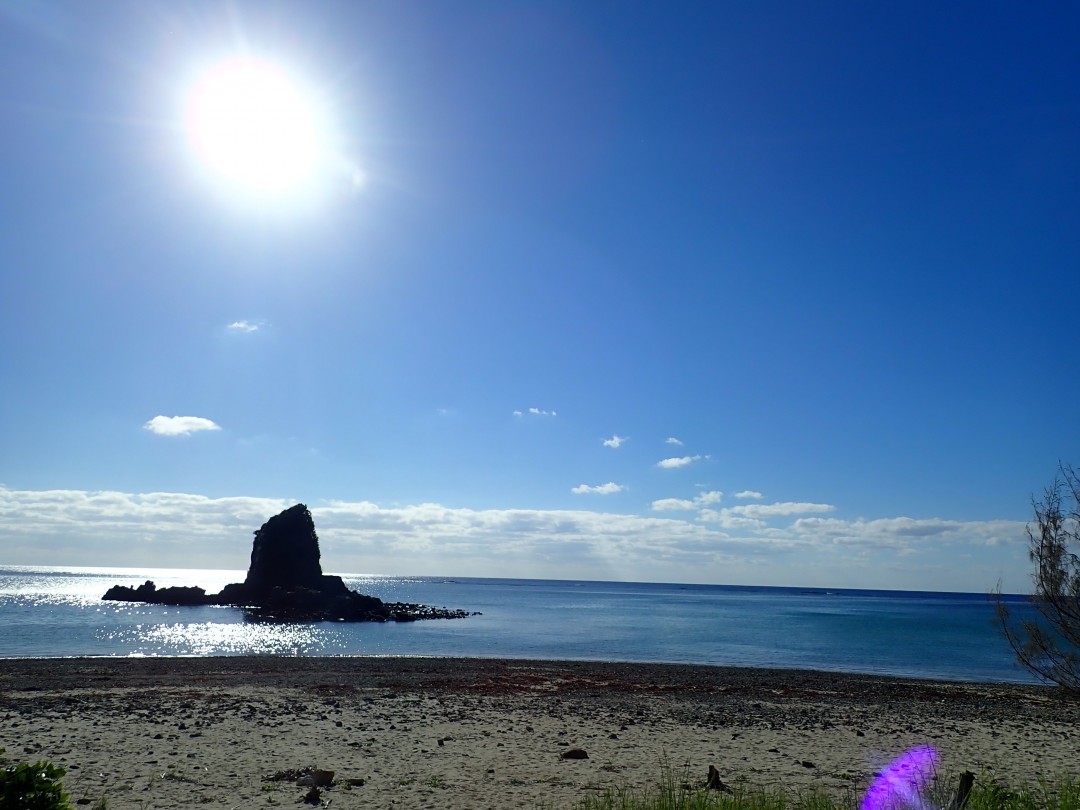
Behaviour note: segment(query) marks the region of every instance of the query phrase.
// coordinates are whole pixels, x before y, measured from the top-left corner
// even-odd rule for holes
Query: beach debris
[[[319,788],[312,786],[310,789],[301,800],[306,803],[315,806],[319,806],[322,804],[321,795]]]
[[[583,749],[579,748],[571,748],[560,753],[560,758],[564,760],[579,760],[588,759],[589,757],[588,753]]]
[[[306,768],[302,769],[295,769],[281,770],[276,772],[270,776],[264,777],[263,781],[269,782],[276,781],[285,781],[296,782],[301,778],[310,774],[312,768]]]
[[[714,766],[710,764],[705,789],[721,791],[729,794],[733,793],[732,788],[721,781],[718,769]]]
[[[809,769],[813,769],[817,767],[815,763],[811,761],[807,760],[801,760],[800,763],[802,767]]]
[[[973,787],[975,777],[972,771],[965,771],[961,773],[958,786],[956,793],[948,806],[948,810],[963,810],[967,803],[971,791]]]
[[[321,769],[311,766],[299,769],[290,769],[278,771],[262,780],[268,782],[277,781],[285,781],[292,782],[301,787],[330,787],[334,782],[335,772]]]

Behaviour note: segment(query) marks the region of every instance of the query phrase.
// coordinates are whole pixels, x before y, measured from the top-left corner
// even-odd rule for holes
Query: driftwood
[[[961,775],[956,793],[949,805],[949,810],[963,810],[967,802],[974,783],[974,774],[969,771],[964,771]]]
[[[716,790],[728,793],[733,793],[733,790],[727,785],[721,781],[719,773],[715,766],[710,765],[707,780],[705,787],[708,790]]]

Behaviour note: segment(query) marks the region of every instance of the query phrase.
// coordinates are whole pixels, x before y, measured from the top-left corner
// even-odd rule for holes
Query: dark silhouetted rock
[[[147,581],[135,589],[127,586],[114,586],[107,591],[103,598],[107,600],[141,602],[174,606],[189,606],[213,604],[213,599],[208,597],[204,589],[199,587],[170,587],[158,589],[153,581]]]
[[[138,587],[114,586],[102,598],[108,600],[170,605],[219,605],[245,608],[250,619],[276,621],[410,621],[440,618],[465,618],[468,612],[406,603],[384,603],[381,599],[350,590],[339,576],[322,574],[318,538],[310,512],[304,504],[298,504],[269,519],[255,534],[249,570],[245,582],[228,584],[218,594],[207,595],[201,587],[174,587],[159,589],[150,580]]]
[[[275,587],[320,589],[322,575],[318,539],[310,512],[305,504],[298,504],[272,517],[255,532],[250,565],[244,584],[256,592]]]

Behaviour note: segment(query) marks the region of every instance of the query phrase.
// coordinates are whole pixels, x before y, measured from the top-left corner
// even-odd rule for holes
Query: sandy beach
[[[848,790],[864,788],[878,769],[908,748],[929,743],[940,751],[944,773],[967,769],[1014,784],[1075,773],[1080,703],[1063,701],[1048,687],[938,682],[788,670],[509,660],[364,658],[196,658],[0,660],[0,743],[10,760],[48,759],[68,769],[64,782],[72,801],[90,804],[105,796],[110,808],[230,807],[292,806],[310,790],[278,775],[311,767],[334,772],[334,784],[320,793],[335,808],[456,808],[567,807],[587,794],[610,785],[642,787],[658,780],[665,762],[701,785],[713,764],[725,782]],[[572,748],[586,752],[587,758],[564,758]]]

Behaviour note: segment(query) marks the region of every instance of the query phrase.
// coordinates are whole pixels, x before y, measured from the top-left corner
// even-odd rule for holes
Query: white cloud
[[[835,510],[834,506],[827,504],[800,502],[781,502],[770,504],[751,504],[736,506],[726,510],[729,514],[755,518],[764,518],[812,513],[830,512]]]
[[[609,482],[604,484],[595,486],[591,486],[584,484],[571,488],[571,492],[575,494],[596,494],[605,495],[617,493],[623,491],[625,487],[613,482]]]
[[[754,530],[759,534],[768,530],[768,521],[784,517],[833,511],[835,507],[827,504],[785,502],[769,504],[747,504],[718,510],[703,508],[698,512],[698,520],[715,524],[725,530]],[[708,503],[695,499],[701,507]]]
[[[665,441],[666,444],[672,445],[683,446],[684,443],[679,439],[675,437],[668,437]]]
[[[729,509],[716,510],[710,509],[701,509],[698,513],[698,520],[707,523],[713,523],[726,530],[738,530],[743,529],[764,530],[767,525],[765,521],[755,518],[737,516]]]
[[[546,410],[536,407],[531,407],[524,411],[516,409],[512,412],[515,417],[523,417],[526,413],[532,416],[549,417],[557,417],[557,412],[553,410]]]
[[[671,498],[657,500],[652,502],[651,507],[653,511],[689,511],[720,502],[723,496],[722,491],[709,491],[700,494],[691,500]]]
[[[626,437],[621,437],[616,434],[609,439],[602,440],[602,444],[605,446],[617,449],[629,439]]]
[[[697,508],[694,501],[684,499],[668,498],[655,500],[651,504],[652,511],[691,511]]]
[[[759,500],[764,498],[764,496],[761,492],[750,490],[746,490],[735,493],[734,497],[738,499],[750,499]]]
[[[192,416],[177,416],[169,417],[158,415],[146,422],[143,428],[158,435],[173,436],[189,435],[196,432],[221,430],[220,426],[209,419]]]
[[[246,333],[257,331],[260,329],[260,325],[251,323],[245,320],[240,320],[229,324],[227,328],[231,331]]]
[[[696,455],[692,456],[676,457],[664,459],[658,462],[656,466],[665,469],[674,469],[684,467],[702,459],[702,455]]]

